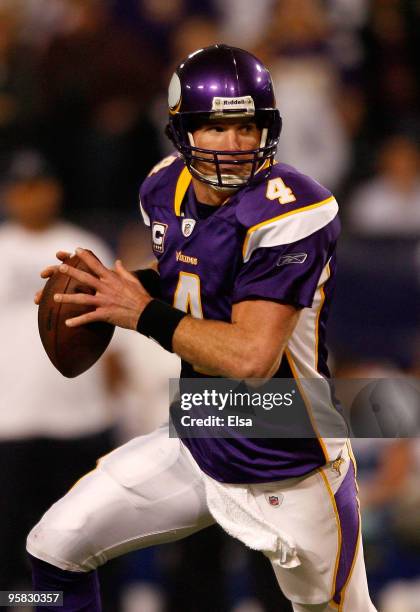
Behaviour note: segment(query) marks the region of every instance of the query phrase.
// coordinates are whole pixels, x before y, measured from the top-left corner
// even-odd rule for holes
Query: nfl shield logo
[[[267,501],[272,507],[279,508],[282,503],[284,498],[283,494],[280,493],[276,495],[267,492],[265,495]]]
[[[184,218],[182,221],[182,232],[185,237],[189,237],[191,234],[195,226],[196,222],[196,220],[188,218]]]

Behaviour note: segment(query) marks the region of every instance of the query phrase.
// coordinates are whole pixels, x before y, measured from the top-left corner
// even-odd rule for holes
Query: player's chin
[[[220,170],[222,174],[228,174],[233,176],[237,176],[239,178],[243,178],[249,176],[251,169],[251,164],[247,164],[242,166],[238,166],[226,164],[220,164]]]
[[[242,177],[248,175],[251,171],[253,163],[253,159],[242,159],[237,161],[241,163],[234,163],[230,160],[223,161],[219,161],[219,166],[222,173],[227,173],[235,175]]]
[[[219,164],[219,168],[222,175],[227,175],[241,179],[247,178],[250,174],[252,168],[252,164],[250,163],[238,165],[238,164],[227,163],[225,164]],[[216,174],[216,169],[214,164],[201,163],[197,163],[195,166],[196,170],[205,176],[212,177]]]

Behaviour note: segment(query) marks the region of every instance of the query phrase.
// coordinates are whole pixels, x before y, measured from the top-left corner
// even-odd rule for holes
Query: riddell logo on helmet
[[[247,99],[242,99],[224,100],[223,103],[224,106],[231,105],[239,105],[239,104],[243,105],[248,102],[249,102],[249,98]]]
[[[246,96],[244,97],[227,98],[223,97],[214,97],[212,103],[212,110],[218,112],[222,112],[228,110],[243,111],[248,114],[255,114],[255,105],[253,100],[251,96]]]

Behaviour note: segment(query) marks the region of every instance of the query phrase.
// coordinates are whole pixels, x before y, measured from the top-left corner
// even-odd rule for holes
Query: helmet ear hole
[[[170,141],[176,146],[176,141],[175,139],[172,125],[169,122],[165,127],[165,134]]]

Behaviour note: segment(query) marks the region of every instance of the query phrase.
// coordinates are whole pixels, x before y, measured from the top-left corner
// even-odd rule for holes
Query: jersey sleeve
[[[244,263],[236,279],[233,292],[233,303],[251,299],[264,299],[293,305],[297,308],[310,307],[323,270],[335,252],[336,241],[339,231],[339,222],[337,216],[333,221],[308,236],[296,241],[281,245],[256,248]]]

